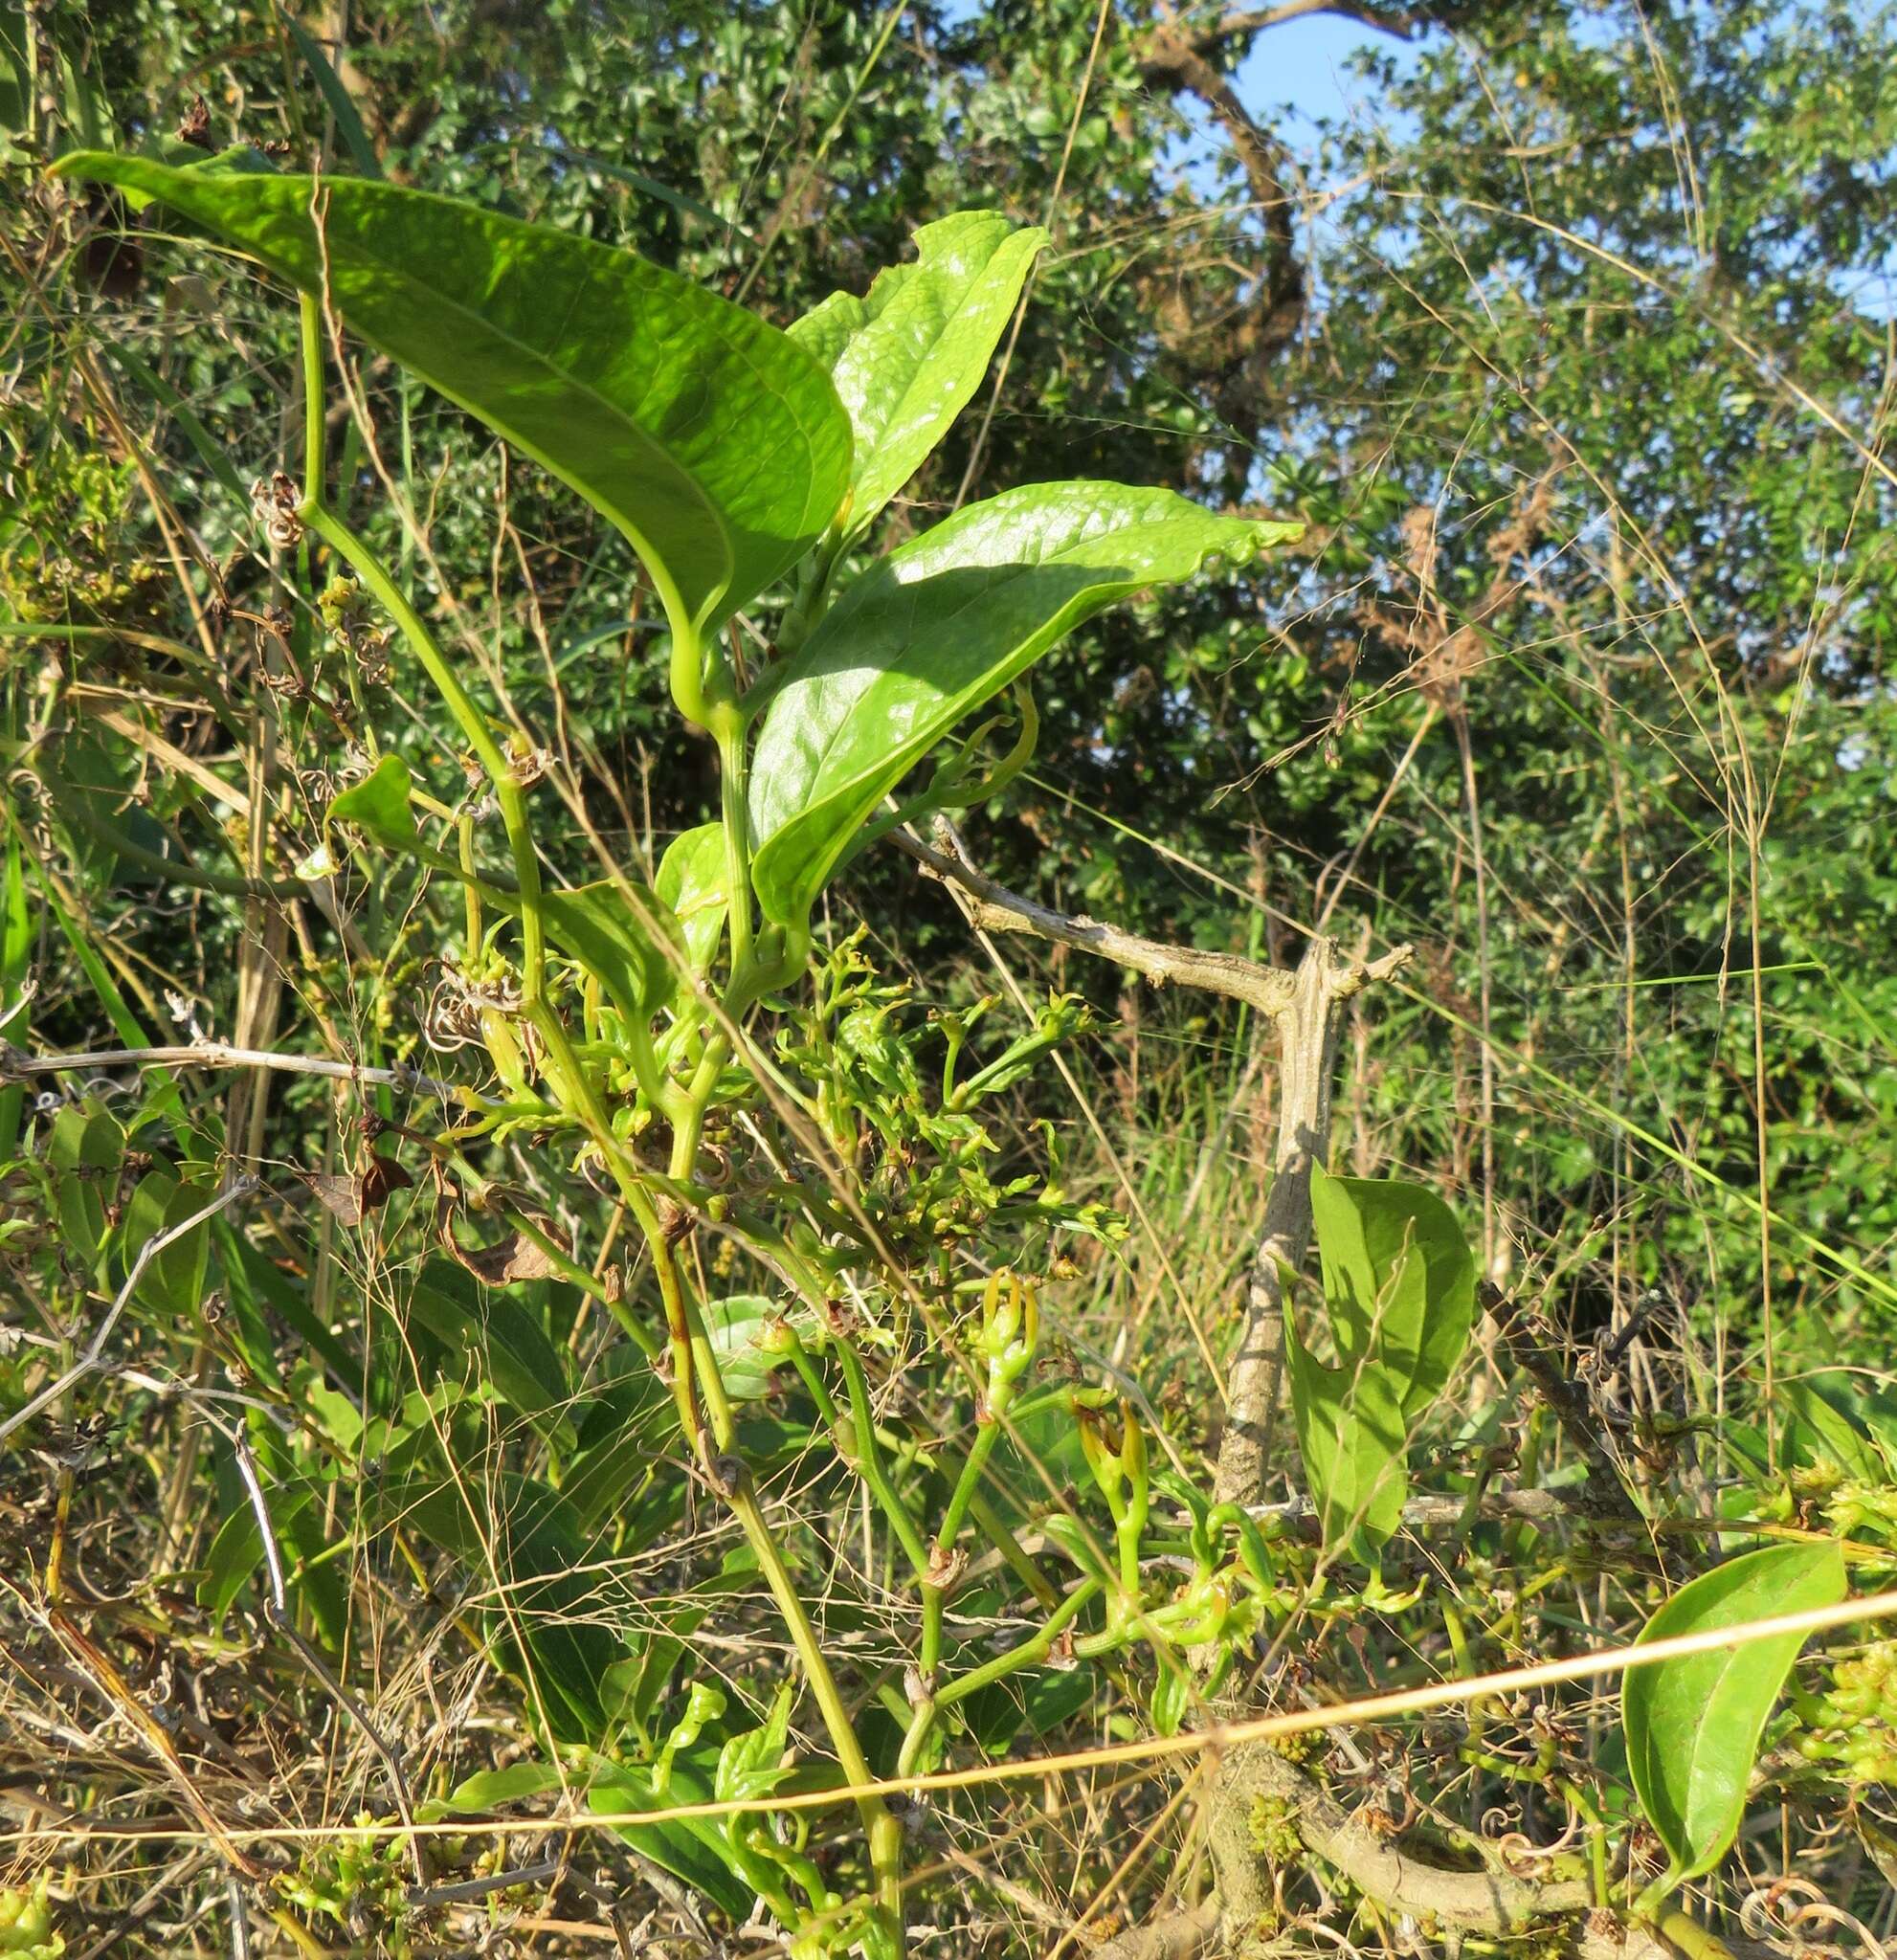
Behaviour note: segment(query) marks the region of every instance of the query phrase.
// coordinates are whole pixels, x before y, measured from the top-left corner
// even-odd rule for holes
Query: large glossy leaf
[[[856,432],[851,498],[842,526],[849,535],[860,532],[925,461],[978,388],[1046,234],[1040,228],[1018,228],[995,213],[967,211],[924,227],[915,234],[917,261],[882,271],[864,299],[835,293],[789,331],[829,369]]]
[[[1019,489],[966,510],[884,560],[850,587],[777,679],[754,756],[750,808],[757,851],[753,881],[768,916],[800,925],[814,898],[880,801],[956,723],[1006,686],[1077,624],[1142,589],[1189,579],[1216,555],[1234,564],[1297,533],[1298,526],[1222,517],[1166,490],[1076,481]]]
[[[1629,1670],[1623,1689],[1623,1714],[1630,1772],[1640,1805],[1670,1854],[1669,1885],[1707,1872],[1724,1855],[1739,1830],[1761,1734],[1804,1638],[1797,1634],[1780,1634]],[[1778,1545],[1734,1558],[1685,1585],[1655,1614],[1640,1636],[1638,1644],[1836,1604],[1847,1592],[1841,1549],[1834,1543]]]
[[[324,291],[348,326],[557,474],[622,530],[649,568],[669,608],[706,631],[789,568],[831,522],[849,479],[849,422],[828,376],[802,348],[754,316],[628,252],[433,194],[362,179],[269,176],[180,169],[128,156],[81,151],[61,161],[58,170],[158,199],[306,292]]]
[[[1336,1366],[1321,1363],[1303,1337],[1293,1315],[1286,1316],[1287,1359],[1294,1415],[1307,1480],[1328,1548],[1349,1545],[1369,1563],[1397,1528],[1408,1486],[1407,1455],[1410,1427],[1444,1388],[1467,1341],[1474,1308],[1474,1260],[1451,1211],[1431,1192],[1404,1181],[1336,1178],[1313,1166],[1310,1199]]]

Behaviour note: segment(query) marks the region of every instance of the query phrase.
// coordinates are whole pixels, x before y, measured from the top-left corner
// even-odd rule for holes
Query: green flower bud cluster
[[[283,1899],[313,1917],[326,1917],[353,1931],[366,1920],[381,1928],[379,1950],[399,1956],[410,1949],[398,1927],[409,1912],[406,1897],[407,1874],[400,1840],[376,1837],[365,1829],[360,1837],[344,1837],[311,1845],[297,1869],[277,1881]],[[367,1815],[357,1817],[358,1825],[368,1826],[372,1820]]]
[[[979,1328],[975,1341],[976,1351],[987,1363],[986,1400],[988,1414],[996,1419],[1006,1412],[1034,1358],[1038,1339],[1038,1312],[1035,1283],[1006,1270],[991,1276],[984,1289]]]
[[[1897,1641],[1880,1642],[1834,1664],[1828,1688],[1817,1697],[1799,1697],[1800,1726],[1794,1739],[1794,1748],[1809,1763],[1835,1766],[1851,1784],[1897,1782]]]
[[[53,1931],[47,1881],[43,1875],[30,1888],[0,1887],[0,1955],[18,1956],[18,1960],[56,1960],[65,1950],[64,1939]]]

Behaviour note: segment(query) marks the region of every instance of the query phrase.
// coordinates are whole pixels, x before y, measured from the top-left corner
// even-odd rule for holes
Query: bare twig
[[[907,834],[896,832],[890,840],[919,862],[926,874],[956,883],[972,897],[971,923],[978,930],[1032,934],[1133,969],[1156,985],[1181,984],[1246,1002],[1267,1014],[1278,1015],[1290,1004],[1295,989],[1294,975],[1245,957],[1161,944],[1082,915],[1064,915],[1012,892],[964,861],[933,849]]]
[[[1529,1879],[1502,1869],[1460,1871],[1428,1862],[1344,1810],[1318,1781],[1266,1746],[1248,1745],[1233,1750],[1221,1767],[1210,1831],[1220,1903],[1216,1916],[1202,1908],[1145,1927],[1100,1951],[1116,1960],[1192,1960],[1223,1934],[1232,1950],[1243,1951],[1245,1937],[1273,1905],[1270,1886],[1251,1836],[1254,1808],[1261,1800],[1279,1809],[1307,1849],[1345,1876],[1363,1896],[1393,1915],[1455,1935],[1505,1936],[1563,1919],[1573,1922],[1571,1948],[1580,1960],[1676,1960],[1679,1950],[1708,1950],[1707,1935],[1682,1913],[1667,1914],[1663,1931],[1678,1935],[1678,1947],[1654,1927],[1592,1906],[1591,1883],[1581,1875]],[[1769,1949],[1721,1942],[1726,1953],[1760,1960]]]
[[[412,1088],[455,1102],[476,1096],[474,1091],[404,1067],[379,1068],[331,1058],[247,1048],[206,1040],[192,1044],[33,1057],[9,1044],[0,1043],[0,1080],[26,1080],[34,1076],[138,1066],[250,1068],[327,1078],[358,1083]]]
[[[1368,984],[1397,969],[1412,954],[1407,944],[1366,965],[1345,957],[1330,938],[1314,934],[1296,971],[1291,998],[1279,1012],[1280,1074],[1274,1173],[1249,1280],[1246,1327],[1232,1370],[1215,1486],[1218,1501],[1256,1504],[1262,1491],[1283,1369],[1285,1272],[1297,1273],[1307,1252],[1311,1231],[1309,1170],[1328,1152],[1336,1047],[1344,1005]]]
[[[1189,33],[1190,42],[1199,53],[1210,54],[1221,48],[1227,42],[1300,19],[1320,15],[1340,18],[1401,39],[1411,39],[1430,23],[1420,14],[1400,7],[1374,5],[1372,0],[1281,0],[1281,4],[1253,10],[1239,10]]]
[[[495,1892],[517,1886],[542,1883],[557,1876],[562,1868],[562,1860],[551,1859],[520,1868],[431,1887],[415,1886],[408,1888],[406,1899],[410,1906],[422,1909],[441,1905],[478,1902]]]

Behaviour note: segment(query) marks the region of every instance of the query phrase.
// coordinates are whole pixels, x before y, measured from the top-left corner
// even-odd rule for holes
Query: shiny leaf
[[[1779,1634],[1632,1669],[1624,1679],[1623,1712],[1630,1772],[1640,1805],[1669,1853],[1668,1887],[1710,1870],[1730,1847],[1741,1822],[1762,1732],[1805,1637]],[[1682,1588],[1647,1623],[1636,1645],[1835,1604],[1848,1590],[1841,1551],[1836,1543],[1777,1545],[1730,1560]]]
[[[828,368],[856,432],[851,498],[842,526],[852,535],[862,530],[921,466],[978,388],[1046,234],[1038,228],[1017,228],[994,212],[964,212],[921,228],[915,234],[917,260],[882,271],[864,299],[836,293],[790,329],[791,336]]]
[[[692,971],[703,975],[711,966],[723,937],[728,905],[725,833],[722,824],[711,822],[678,835],[663,854],[654,884],[658,894],[680,923],[683,949]]]
[[[405,853],[413,852],[421,842],[410,802],[412,775],[401,756],[392,753],[383,756],[371,773],[337,796],[330,806],[328,816],[354,824],[386,849]]]
[[[626,533],[673,612],[707,632],[793,564],[831,522],[848,482],[851,441],[847,417],[827,376],[790,338],[724,300],[623,250],[430,193],[364,179],[253,175],[173,168],[143,159],[87,151],[64,158],[57,170],[158,199],[306,292],[323,292],[346,324],[558,476]]]
[[[1236,564],[1297,533],[1297,526],[1220,517],[1166,490],[1078,482],[1021,488],[961,512],[882,562],[851,585],[778,677],[754,754],[750,810],[757,848],[753,882],[769,917],[801,925],[816,894],[883,797],[961,719],[998,692],[1082,621],[1145,588],[1189,579],[1216,555]]]

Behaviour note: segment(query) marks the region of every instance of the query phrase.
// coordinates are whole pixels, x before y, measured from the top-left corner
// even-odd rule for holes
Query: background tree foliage
[[[284,593],[251,487],[296,461],[295,349],[282,309],[251,276],[178,243],[170,221],[44,185],[39,165],[71,144],[248,143],[461,196],[630,247],[783,323],[902,257],[918,222],[974,206],[1049,227],[1054,242],[987,388],[897,509],[919,527],[972,495],[1071,475],[1166,484],[1223,508],[1304,519],[1299,555],[1108,615],[1038,670],[1039,749],[1028,776],[963,826],[982,868],[1031,897],[1170,939],[1284,960],[1319,922],[1369,953],[1415,941],[1409,974],[1359,1004],[1343,1060],[1340,1168],[1422,1176],[1458,1202],[1487,1274],[1604,1355],[1598,1386],[1630,1440],[1714,1502],[1737,1443],[1693,1434],[1729,1413],[1780,1470],[1769,1391],[1813,1365],[1881,1370],[1897,1286],[1897,976],[1891,408],[1897,11],[1881,0],[1466,0],[1328,8],[1364,24],[1367,115],[1294,143],[1268,88],[1279,10],[1077,0],[339,4],[304,12],[208,0],[0,7],[0,118],[9,125],[0,585],[11,817],[0,973],[9,1039],[64,1052],[168,1038],[173,1024],[264,1048],[311,1024],[365,1063],[427,1066],[435,897],[370,889],[352,918],[283,917],[255,882],[292,877],[364,720],[455,768],[400,646],[313,592]],[[1126,1211],[1133,1231],[1074,1276],[1073,1339],[1133,1366],[1183,1447],[1210,1441],[1209,1369],[1236,1335],[1270,1118],[1271,1075],[1243,1012],[1115,986],[1111,970],[1010,941],[989,965],[941,889],[884,852],[856,863],[832,903],[935,1007],[1049,982],[1086,992],[1116,1025],[1074,1067],[1017,1092],[1009,1165],[1052,1123],[1070,1195]],[[585,790],[555,857],[581,875],[591,831],[634,865],[713,811],[709,752],[668,715],[652,601],[622,541],[460,413],[371,357],[358,375],[374,449],[334,413],[348,516],[430,600],[437,628]],[[204,1140],[318,1177],[348,1168],[325,1089],[226,1087]],[[241,1498],[227,1464],[207,1521],[197,1460],[155,1462],[142,1487],[182,1571]],[[1548,1443],[1514,1399],[1476,1393],[1454,1451],[1535,1457]],[[231,783],[224,763],[267,721],[295,770]],[[12,1154],[44,1082],[0,1090],[0,1156]],[[32,1186],[14,1171],[6,1242],[33,1249]],[[1107,1877],[1083,1860],[1042,1890],[1083,1899]]]

